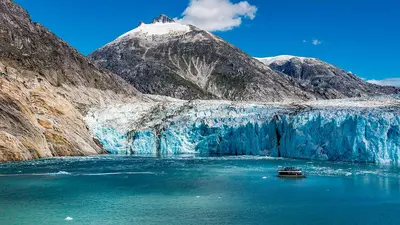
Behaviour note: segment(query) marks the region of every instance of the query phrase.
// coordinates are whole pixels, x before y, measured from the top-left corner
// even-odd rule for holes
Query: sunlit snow
[[[307,59],[308,58],[302,57],[287,55],[281,55],[279,56],[272,57],[258,58],[256,56],[255,60],[256,59],[267,65],[269,65],[273,63],[283,63],[288,61],[294,58],[301,60]],[[309,58],[308,59],[312,59],[313,58]]]
[[[176,22],[166,23],[159,22],[155,23],[149,24],[142,23],[141,25],[134,29],[124,34],[117,39],[125,38],[129,38],[131,36],[137,36],[138,34],[149,35],[147,36],[156,35],[181,35],[190,31],[190,27],[188,25],[184,25]]]

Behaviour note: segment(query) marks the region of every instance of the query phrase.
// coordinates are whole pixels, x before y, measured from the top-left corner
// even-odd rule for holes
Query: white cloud
[[[377,80],[368,80],[367,82],[374,84],[388,86],[393,86],[400,87],[400,78],[387,78],[389,79]]]
[[[322,44],[322,41],[321,41],[317,39],[313,39],[312,42],[313,45],[318,45]]]
[[[243,18],[247,18],[252,20],[255,18],[257,10],[258,10],[256,6],[250,4],[246,1],[242,1],[238,3],[234,4],[229,0],[190,0],[189,6],[186,9],[182,14],[183,18],[180,19],[179,22],[187,24],[191,24],[196,26],[202,29],[210,31],[225,31],[230,30],[241,25]]]

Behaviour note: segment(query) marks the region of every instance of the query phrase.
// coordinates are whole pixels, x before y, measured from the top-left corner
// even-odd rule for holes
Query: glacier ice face
[[[400,118],[398,113],[377,111],[373,113],[362,111],[339,111],[323,110],[321,111],[313,111],[297,114],[294,116],[285,118],[281,128],[280,155],[284,157],[312,159],[320,160],[362,162],[399,163],[400,133]]]
[[[236,103],[224,101],[176,101],[160,103],[147,103],[141,106],[135,105],[113,106],[100,109],[92,109],[86,118],[91,130],[109,152],[128,154],[174,154],[189,153],[212,154],[249,155],[259,155],[320,160],[358,162],[391,163],[400,163],[400,125],[399,102],[396,98],[389,101],[359,101],[355,100],[347,102],[339,101],[323,101],[313,102],[301,105],[285,104],[264,104]]]

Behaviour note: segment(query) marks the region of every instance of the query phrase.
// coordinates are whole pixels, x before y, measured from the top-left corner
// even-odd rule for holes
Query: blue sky
[[[374,79],[379,80],[400,77],[400,43],[400,2],[392,0],[249,0],[248,5],[244,6],[232,16],[242,18],[242,23],[229,31],[213,31],[218,35],[240,48],[250,55],[260,57],[286,54],[302,56],[316,57],[350,71],[361,77],[369,80]],[[136,27],[140,21],[150,22],[152,18],[162,13],[166,14],[171,17],[181,17],[191,0],[149,0],[145,1],[119,0],[14,0],[24,7],[31,15],[33,20],[42,24],[86,55],[126,32]],[[194,0],[192,1],[229,2],[233,5],[241,2],[236,0]],[[313,40],[319,40],[319,45],[312,44]],[[210,16],[211,21],[217,21]],[[394,78],[395,83],[400,81]]]

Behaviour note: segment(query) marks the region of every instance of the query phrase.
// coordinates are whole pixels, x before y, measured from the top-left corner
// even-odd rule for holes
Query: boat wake
[[[79,175],[86,176],[101,176],[118,175],[156,175],[156,173],[150,172],[112,172],[108,173],[87,173],[81,174]]]
[[[96,173],[71,173],[63,171],[58,171],[60,172],[52,173],[30,173],[22,174],[24,173],[18,174],[0,174],[0,177],[17,177],[36,176],[103,176],[122,175],[156,175],[156,173],[152,172],[116,172]]]

